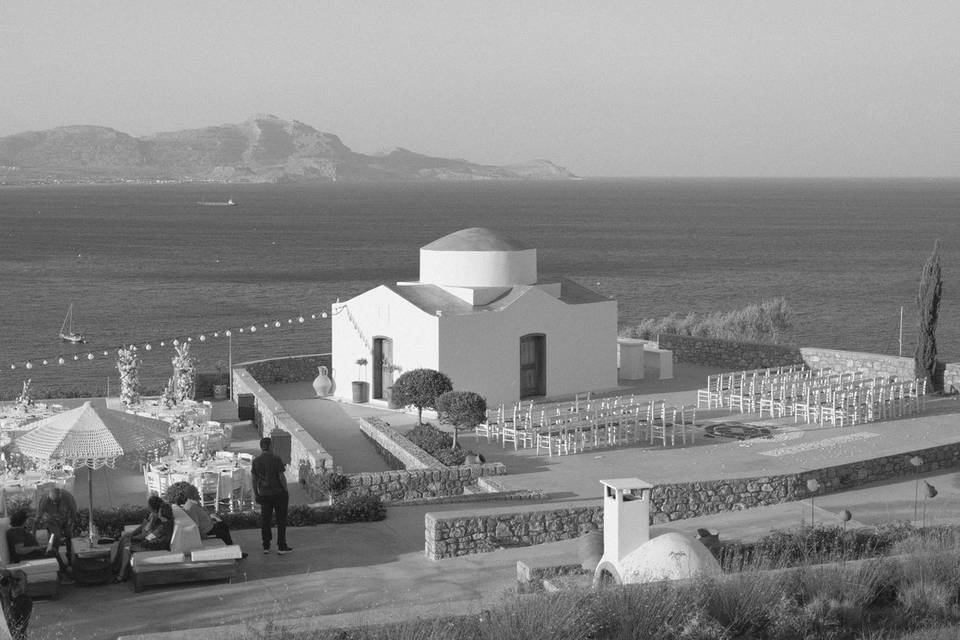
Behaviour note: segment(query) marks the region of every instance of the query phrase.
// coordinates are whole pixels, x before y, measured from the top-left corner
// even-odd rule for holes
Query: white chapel
[[[353,381],[366,381],[372,400],[384,400],[394,379],[405,371],[424,367],[441,371],[451,379],[455,390],[475,391],[486,398],[489,407],[522,399],[614,388],[617,384],[617,302],[564,278],[541,281],[537,274],[537,250],[488,228],[468,228],[450,234],[420,248],[419,281],[382,285],[332,307],[332,375],[335,397],[351,400]],[[356,364],[364,358],[368,365]]]

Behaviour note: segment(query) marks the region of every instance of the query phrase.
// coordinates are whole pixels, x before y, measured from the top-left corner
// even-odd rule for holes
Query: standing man
[[[293,551],[287,545],[286,532],[289,497],[284,472],[286,464],[271,451],[272,442],[270,437],[265,437],[260,440],[261,454],[255,458],[252,465],[253,489],[256,503],[261,505],[261,534],[264,553],[269,555],[272,537],[272,523],[275,512],[276,515],[278,554],[283,555]]]
[[[66,546],[68,564],[72,564],[73,553],[72,546],[72,536],[77,517],[77,506],[74,498],[70,492],[51,484],[46,494],[40,500],[37,512],[37,529],[46,529],[55,536],[52,545],[57,550],[62,543]]]

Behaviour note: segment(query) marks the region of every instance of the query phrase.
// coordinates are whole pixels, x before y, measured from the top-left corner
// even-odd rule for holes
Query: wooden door
[[[520,398],[546,395],[545,374],[545,334],[528,334],[520,338]]]

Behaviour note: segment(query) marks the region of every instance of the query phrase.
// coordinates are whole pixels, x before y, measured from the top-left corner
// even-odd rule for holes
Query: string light
[[[96,359],[97,350],[85,353],[62,355],[55,357],[35,357],[20,363],[10,363],[9,368],[14,371],[20,366],[29,369],[33,369],[35,364],[47,366],[55,361],[59,365],[65,364],[70,357],[75,361],[80,361],[83,355],[88,362]],[[194,342],[195,337],[201,342],[207,342],[208,334],[204,332],[195,336],[158,340],[159,347],[166,347],[168,342],[175,346]],[[212,337],[232,337],[235,331],[242,334],[246,329],[251,333],[257,332],[260,323],[255,323],[245,327],[241,327],[235,330],[227,329],[212,332]],[[150,341],[139,345],[135,344],[124,345],[119,347],[108,347],[102,350],[103,357],[110,357],[111,350],[119,350],[127,348],[136,351],[140,346],[146,351],[153,351],[153,345]],[[342,307],[329,314],[325,311],[308,315],[310,320],[315,320],[319,318],[327,319],[331,315],[335,315],[346,307]],[[282,318],[262,323],[262,329],[277,328],[282,328],[284,324]],[[306,319],[304,315],[287,318],[286,324],[291,325],[305,323]]]

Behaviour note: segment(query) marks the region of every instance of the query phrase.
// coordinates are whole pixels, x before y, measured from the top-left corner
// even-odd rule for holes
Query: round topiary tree
[[[452,448],[458,448],[457,434],[459,430],[468,430],[474,428],[486,419],[486,399],[473,391],[449,391],[442,394],[437,398],[436,407],[441,423],[453,425],[453,441]]]
[[[394,382],[392,400],[399,406],[415,406],[418,410],[418,424],[422,424],[422,412],[424,408],[435,409],[437,398],[444,393],[452,390],[452,383],[447,375],[432,369],[421,368],[405,372]]]

